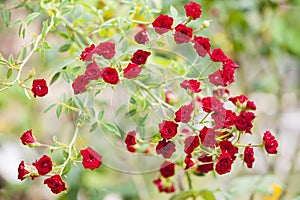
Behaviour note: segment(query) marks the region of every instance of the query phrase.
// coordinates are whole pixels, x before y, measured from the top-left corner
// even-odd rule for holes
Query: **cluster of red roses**
[[[119,76],[120,72],[118,72],[118,68],[112,67],[101,67],[101,70],[98,65],[94,60],[97,54],[98,56],[102,56],[106,59],[111,59],[116,55],[115,48],[115,44],[111,42],[102,42],[97,47],[93,44],[82,52],[80,60],[85,61],[93,61],[87,65],[84,75],[79,75],[74,81],[72,85],[75,94],[78,94],[87,91],[87,86],[91,80],[98,80],[102,78],[104,82],[111,84],[117,84],[119,81]],[[126,68],[123,69],[123,76],[128,79],[136,78],[140,74],[142,70],[141,65],[145,64],[148,57],[152,53],[145,51],[141,50],[137,50],[133,55],[131,59]],[[141,31],[140,33],[142,38],[145,42],[145,36]],[[138,41],[141,42],[141,40]]]
[[[40,159],[34,162],[30,165],[26,165],[23,160],[20,163],[18,169],[18,179],[23,180],[29,176],[33,180],[38,177],[43,176],[51,176],[44,180],[44,184],[46,184],[50,188],[53,193],[57,194],[67,189],[66,186],[61,177],[63,171],[60,166],[54,166],[54,165],[50,157],[44,154]],[[99,167],[102,163],[102,156],[90,147],[85,148],[87,149],[81,149],[80,153],[82,157],[82,165],[86,168],[93,170]],[[50,146],[37,142],[35,138],[32,134],[32,130],[28,130],[22,134],[20,138],[23,145],[27,145],[30,147],[38,147],[36,146],[45,147],[49,147],[51,150],[51,146]]]
[[[184,24],[178,24],[175,28],[174,39],[177,44],[192,42],[196,51],[200,57],[204,57],[208,54],[212,62],[218,62],[222,63],[222,68],[209,75],[208,79],[214,86],[220,86],[213,91],[213,96],[200,97],[196,94],[201,92],[200,83],[197,79],[184,80],[180,84],[181,88],[187,90],[187,93],[195,97],[189,104],[181,106],[175,113],[173,120],[164,120],[158,126],[161,139],[155,147],[150,141],[150,146],[144,153],[148,154],[154,149],[157,154],[161,154],[164,159],[170,159],[176,150],[175,140],[177,135],[184,140],[184,170],[193,169],[194,173],[203,174],[214,170],[220,175],[230,172],[232,164],[237,157],[241,158],[248,168],[252,168],[253,162],[255,161],[253,147],[264,147],[269,154],[277,154],[278,143],[274,136],[268,131],[264,132],[263,142],[258,145],[246,145],[240,144],[240,137],[245,133],[250,133],[253,126],[252,121],[256,118],[252,110],[256,110],[255,104],[244,95],[230,97],[229,90],[224,88],[234,81],[234,72],[239,66],[231,59],[219,48],[217,48],[211,51],[209,38],[205,38],[201,36],[195,36],[192,41],[193,29],[186,26],[189,21],[199,18],[201,14],[201,6],[193,1],[184,6],[187,18]],[[175,173],[175,165],[182,165],[180,159],[175,161],[165,160],[160,167],[160,177],[154,181],[160,192],[175,192],[174,185],[170,179]],[[152,24],[156,32],[160,35],[172,30],[173,22],[173,18],[169,16],[161,14]],[[138,142],[145,143],[141,138],[137,139],[137,133],[133,130],[128,133],[125,140],[127,148],[130,152],[137,152],[141,146]],[[166,102],[172,105],[176,99],[172,91],[166,93]],[[206,114],[201,122],[192,119],[193,112],[195,117],[202,111]],[[226,108],[224,104],[228,104],[230,101],[235,107],[234,111]],[[191,129],[183,128],[179,130],[180,124]],[[147,35],[144,29],[140,38],[144,35]],[[204,120],[210,117],[211,121],[205,122]],[[202,125],[202,129],[198,130],[199,125]],[[243,150],[238,155],[240,147]]]

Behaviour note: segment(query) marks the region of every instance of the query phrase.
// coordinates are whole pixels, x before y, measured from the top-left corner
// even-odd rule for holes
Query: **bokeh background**
[[[196,2],[201,4],[203,13],[202,19],[213,19],[209,28],[203,32],[211,38],[213,46],[222,48],[240,67],[237,71],[235,83],[230,86],[233,95],[244,94],[256,103],[257,109],[254,129],[254,143],[261,141],[261,135],[266,129],[270,129],[277,137],[279,144],[279,153],[275,156],[269,156],[260,149],[255,150],[256,159],[253,169],[249,170],[240,163],[234,165],[231,174],[220,176],[208,175],[204,177],[192,176],[195,189],[207,189],[214,190],[218,200],[219,199],[300,199],[300,161],[299,157],[300,145],[300,104],[299,100],[300,90],[300,24],[298,20],[300,16],[300,0],[202,0]],[[172,195],[166,194],[160,194],[152,182],[159,172],[152,172],[141,174],[124,173],[105,165],[94,171],[83,170],[82,165],[72,168],[66,180],[69,189],[67,193],[57,196],[53,195],[41,180],[32,181],[28,180],[21,182],[17,179],[17,168],[20,160],[33,160],[45,153],[45,149],[30,149],[21,145],[19,137],[22,132],[32,128],[37,138],[45,143],[51,143],[53,135],[67,143],[72,135],[74,122],[72,116],[64,115],[57,119],[54,110],[41,115],[45,109],[53,103],[58,101],[63,93],[72,94],[71,87],[63,80],[59,80],[50,87],[50,93],[47,98],[35,99],[28,99],[21,88],[15,86],[0,93],[0,199],[71,199],[103,199],[108,200],[167,199]],[[68,30],[58,29],[47,36],[46,40],[53,47],[47,51],[44,59],[38,54],[33,57],[28,64],[28,70],[33,67],[36,69],[36,76],[51,80],[53,69],[69,58],[78,55],[78,46],[74,45],[69,37],[59,32],[69,33]],[[99,9],[104,21],[117,17],[131,17],[138,20],[144,20],[145,14],[138,14],[144,3],[150,7],[171,14],[170,5],[177,9],[179,16],[184,16],[183,5],[189,1],[177,0],[151,0],[136,2],[135,7],[121,1],[99,0],[89,0],[84,3]],[[4,21],[0,18],[0,52],[5,58],[11,54],[16,56],[21,47],[31,40],[30,33],[23,39],[18,37],[18,27],[6,27]],[[100,136],[89,134],[82,130],[81,136],[83,143],[101,145],[103,157],[115,157],[110,150],[105,151],[105,145]],[[86,7],[79,3],[75,8],[78,16],[78,26],[92,28],[94,18],[86,19]],[[25,18],[30,12],[38,11],[38,6],[33,3],[29,6],[12,10],[12,21]],[[43,17],[35,20],[28,28],[35,33],[40,33]],[[119,31],[112,28],[99,31],[99,38],[110,37]],[[0,65],[1,79],[6,76],[5,68]],[[0,9],[10,5],[9,1],[2,1]],[[62,44],[70,44],[67,52],[61,49]],[[143,163],[136,162],[134,166],[143,168]],[[115,159],[123,159],[121,151]],[[125,159],[120,162],[126,164]],[[187,185],[184,179],[183,183]]]

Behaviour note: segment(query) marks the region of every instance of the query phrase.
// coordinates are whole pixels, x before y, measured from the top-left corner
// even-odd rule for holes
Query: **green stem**
[[[185,171],[185,173],[187,177],[188,184],[189,188],[189,190],[192,190],[193,189],[191,177],[188,171]]]
[[[234,146],[239,147],[262,147],[265,145],[262,143],[260,144],[253,144],[249,145],[243,144],[237,144]]]

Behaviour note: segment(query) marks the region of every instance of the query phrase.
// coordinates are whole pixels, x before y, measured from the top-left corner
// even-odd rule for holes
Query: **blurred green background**
[[[239,163],[234,166],[231,174],[215,177],[211,175],[203,177],[192,176],[195,189],[207,189],[214,190],[218,199],[273,199],[300,199],[300,161],[299,157],[300,145],[300,109],[299,105],[300,85],[300,22],[300,0],[202,0],[196,2],[201,4],[203,13],[201,19],[213,19],[208,30],[204,32],[211,38],[213,47],[220,47],[241,66],[237,71],[235,83],[230,86],[233,95],[244,94],[256,103],[257,107],[254,136],[256,141],[260,141],[261,133],[269,127],[279,140],[279,154],[275,156],[267,156],[260,150],[255,150],[256,158],[253,170],[248,170]],[[19,140],[20,134],[28,129],[32,128],[37,138],[45,143],[51,143],[53,134],[57,136],[61,141],[68,142],[73,128],[73,122],[71,117],[64,115],[58,120],[53,112],[41,113],[64,93],[71,94],[71,88],[62,79],[51,86],[48,98],[31,100],[26,97],[22,89],[16,86],[0,93],[0,199],[71,199],[103,199],[108,200],[167,199],[172,195],[159,193],[156,186],[152,184],[153,177],[157,177],[158,171],[141,175],[123,173],[104,166],[92,172],[85,170],[79,165],[72,169],[66,180],[69,189],[67,193],[57,196],[52,195],[41,180],[32,181],[28,180],[21,182],[17,180],[17,166],[21,160],[34,160],[45,151],[38,149],[30,149],[22,146]],[[51,78],[50,73],[58,65],[69,57],[77,54],[78,46],[72,44],[68,52],[62,52],[58,51],[62,44],[70,43],[70,38],[58,33],[60,31],[68,34],[68,30],[58,29],[46,37],[48,42],[53,48],[46,52],[45,60],[38,54],[31,59],[27,69],[34,67],[38,77],[45,77],[49,82]],[[92,0],[84,2],[100,10],[105,21],[118,16],[140,18],[144,16],[134,16],[136,11],[130,4],[125,4],[120,1],[101,1]],[[7,28],[1,18],[0,23],[0,53],[6,57],[11,54],[16,55],[21,46],[27,43],[30,38],[20,39],[17,33],[17,28]],[[178,16],[184,16],[183,5],[189,1],[177,0],[146,0],[148,6],[169,14],[171,5],[178,10]],[[12,21],[26,17],[31,11],[39,11],[37,6],[32,2],[29,7],[12,10]],[[30,29],[34,32],[40,33],[42,18],[30,25]],[[114,34],[119,30],[111,29],[107,30],[99,30],[99,36],[103,38]],[[92,28],[94,21],[80,20],[78,26]],[[77,7],[78,16],[84,14],[85,8],[79,5]],[[1,78],[6,77],[6,70],[1,66]],[[1,4],[9,7],[9,1],[1,0]],[[104,156],[112,156],[107,152],[103,152]],[[101,139],[94,136],[93,140]]]

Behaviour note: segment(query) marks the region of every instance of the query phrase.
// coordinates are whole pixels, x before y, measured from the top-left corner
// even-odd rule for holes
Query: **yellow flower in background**
[[[279,200],[280,197],[282,193],[282,189],[279,185],[274,183],[272,186],[273,187],[273,191],[274,191],[272,195],[266,195],[264,196],[264,200]]]

